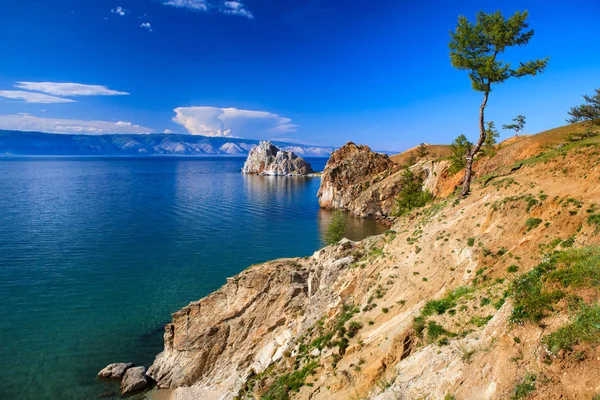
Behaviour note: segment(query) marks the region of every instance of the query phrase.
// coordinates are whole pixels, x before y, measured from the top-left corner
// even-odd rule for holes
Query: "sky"
[[[550,56],[548,67],[542,75],[512,80],[493,88],[486,113],[499,127],[520,113],[528,118],[524,133],[535,133],[565,124],[569,108],[582,102],[581,95],[600,87],[600,0],[469,1],[315,0],[4,0],[0,1],[0,129],[31,130],[60,133],[184,133],[276,140],[313,144],[339,146],[350,140],[381,150],[401,151],[421,143],[448,143],[461,133],[473,140],[478,136],[478,113],[482,95],[473,91],[467,74],[450,66],[448,42],[460,14],[473,20],[477,12],[501,10],[506,17],[518,10],[528,10],[530,27],[536,32],[528,46],[507,50],[502,59],[515,62]],[[501,130],[501,139],[513,134]]]

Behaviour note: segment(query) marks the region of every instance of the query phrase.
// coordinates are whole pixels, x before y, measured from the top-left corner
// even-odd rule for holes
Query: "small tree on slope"
[[[594,130],[594,126],[600,126],[600,89],[595,89],[596,94],[593,96],[582,95],[587,103],[585,104],[574,107],[573,106],[569,112],[570,118],[566,121],[570,123],[576,123],[583,122],[585,125],[587,138],[598,134]]]
[[[518,136],[518,133],[523,130],[526,122],[525,121],[525,116],[519,115],[513,119],[514,124],[506,124],[502,126],[503,129],[508,130],[514,130],[515,132],[515,136]]]
[[[485,120],[484,112],[493,85],[501,83],[512,77],[520,78],[529,75],[533,76],[543,71],[547,64],[549,58],[530,61],[520,63],[519,67],[513,69],[510,63],[506,63],[497,57],[509,47],[526,45],[534,34],[534,30],[526,30],[529,25],[526,21],[528,12],[517,12],[506,20],[500,11],[489,14],[481,11],[477,14],[475,23],[469,22],[466,17],[460,16],[456,30],[450,33],[451,39],[449,44],[451,64],[457,69],[469,71],[473,89],[484,94],[480,109],[479,124],[480,136],[477,142],[466,156],[466,164],[461,196],[465,196],[469,193],[472,176],[472,168],[474,158],[481,148],[486,137]]]

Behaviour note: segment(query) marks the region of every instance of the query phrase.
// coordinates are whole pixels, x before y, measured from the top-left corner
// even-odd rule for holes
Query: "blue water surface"
[[[0,338],[0,399],[94,399],[116,388],[94,379],[97,371],[110,362],[126,361],[148,366],[162,347],[163,325],[170,320],[171,313],[219,288],[226,280],[251,264],[275,258],[309,255],[322,246],[322,234],[331,218],[331,213],[319,209],[316,196],[321,179],[243,176],[240,172],[244,158],[8,158],[0,159]],[[371,221],[353,221],[347,235],[355,239],[385,230]],[[321,171],[327,159],[310,159],[314,169]]]

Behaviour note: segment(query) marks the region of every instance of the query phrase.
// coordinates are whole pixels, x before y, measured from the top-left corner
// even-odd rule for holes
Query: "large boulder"
[[[134,367],[134,363],[114,363],[110,364],[98,373],[98,377],[106,379],[121,379],[125,373],[129,368]]]
[[[313,173],[311,165],[303,159],[292,152],[279,149],[269,141],[261,141],[258,146],[250,151],[242,170],[244,174],[266,175],[279,176],[306,175]]]
[[[121,385],[121,389],[122,395],[126,395],[138,392],[143,390],[147,387],[149,382],[146,373],[146,368],[142,366],[138,367],[134,367],[127,369],[122,379]]]

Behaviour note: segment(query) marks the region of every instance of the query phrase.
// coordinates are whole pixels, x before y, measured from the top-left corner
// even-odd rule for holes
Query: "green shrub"
[[[333,214],[332,222],[328,226],[325,236],[325,241],[327,245],[331,245],[336,243],[340,241],[344,236],[346,230],[347,224],[347,217],[341,210],[336,210]]]
[[[475,238],[468,238],[468,241],[467,242],[468,246],[472,247],[475,243]]]
[[[508,267],[507,270],[509,273],[513,273],[518,271],[519,267],[516,265],[512,265]]]
[[[453,142],[450,147],[452,153],[450,157],[451,165],[449,169],[449,174],[454,174],[461,170],[465,168],[466,164],[466,157],[467,153],[471,151],[472,147],[472,143],[468,141],[465,135],[459,135]]]
[[[536,383],[536,375],[528,373],[525,376],[515,387],[513,396],[511,398],[516,400],[525,398],[531,394],[536,388],[535,381]]]
[[[281,376],[275,382],[261,398],[263,400],[286,400],[290,399],[290,393],[298,392],[302,386],[304,386],[307,376],[312,374],[319,365],[316,361],[312,361],[300,370],[292,373]]]
[[[422,311],[422,316],[429,316],[435,314],[439,315],[443,314],[448,310],[452,308],[456,307],[456,302],[459,298],[468,293],[472,292],[473,289],[464,286],[456,289],[452,292],[443,298],[438,300],[432,300],[426,303]]]
[[[440,336],[449,334],[449,332],[441,325],[433,321],[429,321],[427,327],[427,335],[428,339],[432,342],[436,340]]]
[[[430,192],[423,190],[423,179],[413,173],[410,169],[407,168],[403,171],[400,183],[402,187],[396,200],[394,214],[397,216],[401,216],[407,214],[415,208],[422,207],[432,200],[432,196]]]
[[[595,215],[590,215],[587,220],[588,224],[592,226],[595,226],[594,233],[596,233],[596,234],[600,232],[600,214],[593,214]]]
[[[347,335],[349,338],[353,338],[363,326],[361,323],[355,321],[351,321],[348,326],[347,331]]]
[[[542,219],[536,218],[528,218],[525,223],[525,224],[529,231],[535,228],[541,224],[542,221],[543,223]]]
[[[543,338],[543,342],[549,348],[551,352],[555,354],[562,350],[570,351],[575,344],[584,343],[595,345],[600,343],[600,305],[593,306],[583,305],[582,308],[571,323],[562,327],[555,332]]]

